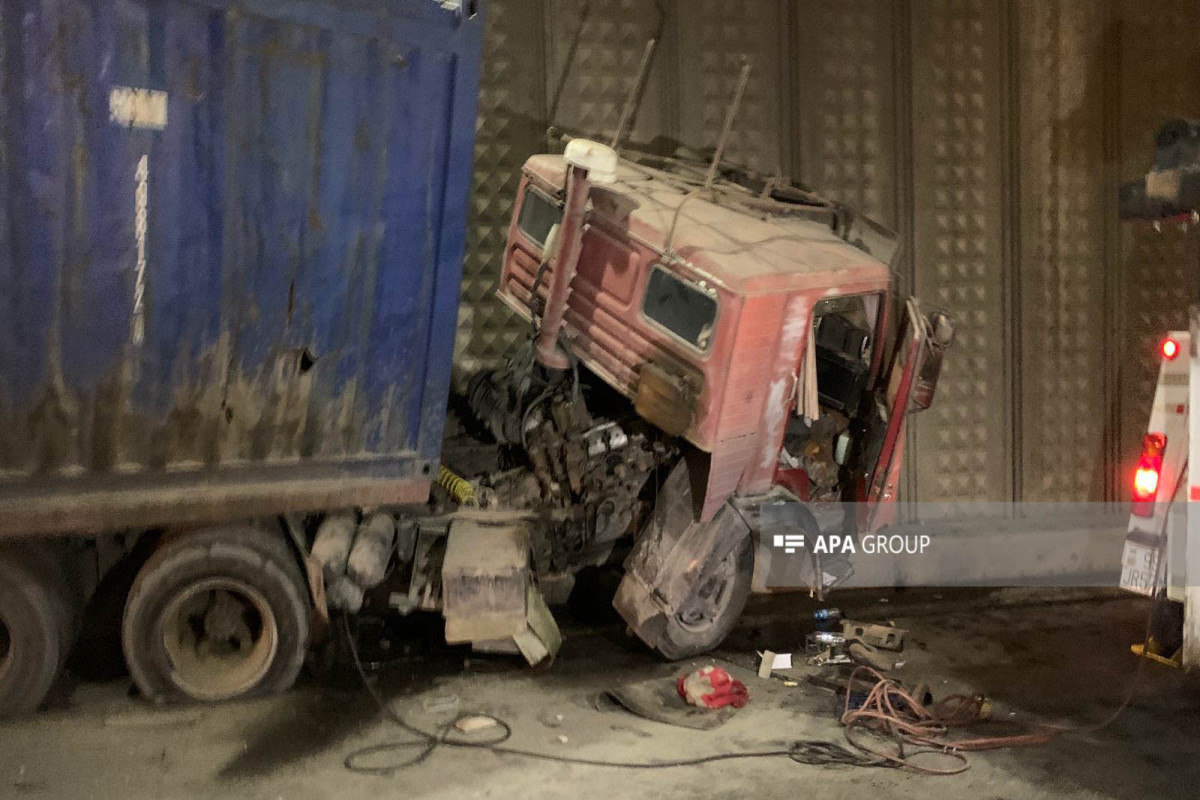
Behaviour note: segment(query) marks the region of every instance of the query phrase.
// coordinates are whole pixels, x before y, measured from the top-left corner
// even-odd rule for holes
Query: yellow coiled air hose
[[[473,506],[477,504],[474,487],[466,480],[449,470],[445,465],[441,464],[436,483],[443,488],[454,501],[462,505]]]

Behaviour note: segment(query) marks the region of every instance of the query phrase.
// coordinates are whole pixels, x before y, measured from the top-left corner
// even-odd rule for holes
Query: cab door
[[[860,508],[859,527],[861,531],[874,532],[895,520],[895,502],[902,456],[905,426],[921,367],[926,353],[927,325],[915,299],[909,297],[898,322],[896,339],[886,371],[875,395],[860,469],[865,477],[866,493],[864,505]]]

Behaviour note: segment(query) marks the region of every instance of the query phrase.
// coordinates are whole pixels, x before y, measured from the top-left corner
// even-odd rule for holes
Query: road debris
[[[496,719],[490,716],[482,715],[472,715],[463,717],[455,722],[455,727],[461,732],[465,734],[472,734],[498,727],[499,724]]]
[[[836,624],[842,619],[842,611],[834,606],[830,608],[820,609],[813,612],[813,619],[819,626],[831,624]]]
[[[818,629],[806,635],[805,650],[808,655],[806,663],[811,666],[821,666],[850,663],[864,664],[881,671],[891,671],[904,662],[880,652],[884,650],[895,652],[902,650],[906,631],[893,625],[840,619],[840,631],[825,629],[841,615],[837,609],[827,609],[815,613],[814,617],[818,619]]]
[[[877,648],[895,651],[902,650],[904,640],[907,630],[898,628],[890,624],[867,623],[851,620],[843,620],[841,627],[842,635],[846,641],[857,640],[867,645]]]
[[[677,693],[691,705],[712,708],[722,708],[726,706],[741,708],[750,700],[747,687],[721,667],[706,666],[685,676],[680,676],[677,681]]]
[[[430,697],[422,698],[422,707],[427,713],[436,714],[443,714],[457,712],[459,705],[459,698],[457,694],[450,694],[446,695],[437,695]]]
[[[737,712],[734,706],[716,709],[691,705],[679,694],[676,681],[669,678],[654,678],[615,687],[607,691],[606,695],[626,710],[642,718],[671,725],[699,730],[709,730],[721,725]]]
[[[816,654],[829,649],[840,647],[845,644],[845,637],[840,633],[829,631],[816,631],[806,635],[805,644],[806,652],[811,655]]]
[[[559,728],[563,723],[565,719],[563,713],[548,712],[544,712],[538,716],[539,721],[545,726],[551,728]]]
[[[847,653],[853,662],[871,667],[880,671],[889,671],[895,668],[896,662],[892,657],[882,652],[878,648],[860,641],[852,641],[847,648]]]
[[[787,670],[793,667],[792,653],[776,653],[769,650],[765,650],[760,653],[760,665],[757,673],[759,678],[769,679],[773,670]]]
[[[208,715],[206,710],[200,709],[187,709],[175,710],[149,709],[123,712],[106,716],[103,721],[104,727],[127,728],[163,728],[191,726],[201,721]]]
[[[835,652],[834,648],[828,648],[808,658],[805,662],[810,666],[823,666],[830,665],[847,664],[851,663],[851,659],[846,653],[838,651]]]

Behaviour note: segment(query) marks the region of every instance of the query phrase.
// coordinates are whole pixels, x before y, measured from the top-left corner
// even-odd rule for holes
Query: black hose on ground
[[[387,776],[424,762],[440,747],[485,750],[498,754],[576,765],[628,769],[659,769],[685,767],[730,760],[777,757],[786,757],[797,763],[818,766],[830,765],[853,766],[887,766],[836,743],[823,740],[794,740],[783,747],[721,753],[693,758],[650,761],[622,761],[579,758],[504,746],[514,733],[511,725],[501,718],[483,712],[465,712],[432,733],[413,725],[392,709],[369,681],[360,659],[347,617],[342,615],[342,628],[355,666],[363,685],[384,717],[411,734],[412,738],[381,743],[356,749],[347,754],[343,762],[346,769],[358,773]],[[492,720],[499,730],[496,736],[481,741],[458,738],[456,723],[466,717],[482,717]],[[416,751],[410,757],[377,763],[370,763],[377,757],[402,751]]]

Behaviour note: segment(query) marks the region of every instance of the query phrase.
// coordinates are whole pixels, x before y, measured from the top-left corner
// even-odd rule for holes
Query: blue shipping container
[[[480,1],[409,0],[0,0],[0,534],[86,531],[423,500],[438,462],[449,383],[470,183],[483,15]]]

